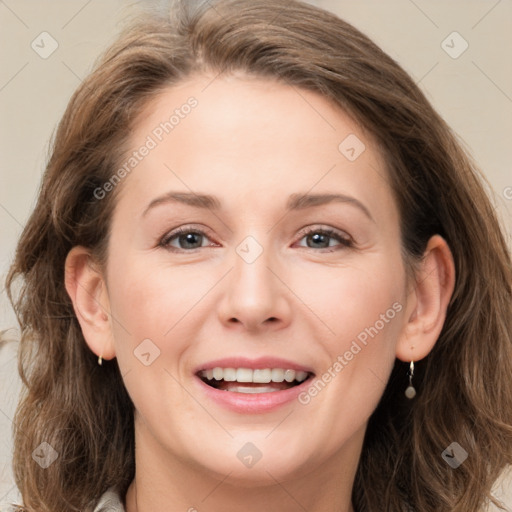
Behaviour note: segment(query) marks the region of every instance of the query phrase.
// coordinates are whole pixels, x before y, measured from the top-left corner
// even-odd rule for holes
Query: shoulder
[[[126,512],[120,496],[115,489],[111,488],[104,493],[101,497],[93,512]]]
[[[125,510],[121,497],[115,489],[111,488],[104,493],[100,498],[93,512],[125,512]],[[0,512],[16,512],[23,511],[23,508],[19,505],[14,504],[0,503]]]

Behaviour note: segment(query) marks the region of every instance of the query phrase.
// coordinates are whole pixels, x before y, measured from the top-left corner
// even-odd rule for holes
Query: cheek
[[[145,263],[144,258],[131,259],[127,257],[109,273],[109,283],[113,323],[112,324],[116,355],[126,388],[135,405],[138,412],[144,418],[151,418],[154,413],[162,411],[161,398],[172,396],[173,407],[178,407],[185,411],[190,405],[190,401],[176,380],[180,378],[177,363],[186,351],[189,344],[186,329],[187,322],[185,316],[192,305],[197,302],[198,289],[192,285],[187,286],[183,279],[177,282],[179,271],[168,269],[157,269]]]
[[[110,303],[113,321],[112,326],[116,353],[121,369],[125,372],[132,369],[141,370],[141,364],[150,363],[153,369],[161,363],[166,352],[165,346],[166,334],[183,314],[183,287],[178,283],[170,283],[151,265],[144,265],[142,257],[139,261],[129,257],[114,259],[115,255],[111,255],[113,263],[109,276],[109,289]],[[175,344],[175,350],[181,350]]]
[[[318,390],[329,389],[323,398],[330,397],[325,403],[338,402],[342,399],[357,417],[363,408],[369,413],[376,404],[384,389],[395,360],[395,347],[402,330],[405,307],[404,284],[405,277],[400,265],[396,265],[396,259],[376,258],[368,264],[346,268],[337,273],[339,277],[326,279],[317,303],[310,308],[315,309],[330,330],[324,338],[325,357],[323,361],[323,371],[319,378]],[[304,404],[312,397],[304,396]],[[313,396],[320,391],[311,390]]]
[[[178,268],[172,269],[164,266],[156,268],[151,263],[151,258],[147,257],[131,258],[127,257],[110,275],[110,290],[112,312],[124,325],[128,331],[134,334],[147,337],[151,334],[158,337],[163,337],[201,296],[204,292],[205,285],[201,286],[201,280],[189,276]]]
[[[109,291],[113,321],[112,326],[116,355],[123,374],[133,370],[132,380],[142,372],[148,383],[156,378],[157,372],[167,370],[174,374],[181,376],[179,363],[187,351],[194,348],[190,341],[197,332],[198,327],[202,323],[197,319],[216,307],[208,293],[219,279],[215,273],[206,269],[201,272],[196,269],[175,266],[150,264],[151,258],[138,255],[128,256],[119,258],[109,274]],[[151,363],[149,368],[142,366],[147,362]]]
[[[329,328],[331,340],[350,340],[355,338],[361,333],[360,339],[364,339],[364,334],[366,330],[374,326],[385,334],[395,334],[400,330],[398,310],[404,309],[404,280],[403,271],[399,266],[390,264],[384,257],[367,258],[364,263],[351,265],[342,269],[326,269],[324,278],[316,281],[323,284],[316,287],[316,291],[310,293],[311,303],[311,309],[318,311],[325,324]]]

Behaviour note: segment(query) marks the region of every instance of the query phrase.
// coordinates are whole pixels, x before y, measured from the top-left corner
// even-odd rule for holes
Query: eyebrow
[[[319,194],[297,193],[289,196],[286,206],[286,210],[301,210],[334,202],[346,203],[354,206],[361,210],[369,219],[375,222],[371,214],[366,206],[354,197],[342,194]],[[197,208],[213,210],[217,211],[221,209],[221,203],[215,196],[204,194],[177,192],[169,192],[151,201],[144,211],[142,216],[146,215],[150,209],[162,204],[176,202]]]

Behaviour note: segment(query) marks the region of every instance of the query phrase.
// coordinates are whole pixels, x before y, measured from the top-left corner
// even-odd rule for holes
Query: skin
[[[281,510],[352,512],[351,493],[367,422],[381,397],[395,361],[419,361],[431,351],[441,331],[454,284],[453,258],[445,241],[437,235],[431,238],[416,278],[408,281],[400,251],[399,214],[388,183],[385,163],[374,140],[347,115],[316,93],[241,75],[227,77],[197,76],[156,96],[132,130],[131,147],[135,151],[168,115],[193,95],[199,103],[122,181],[113,218],[106,270],[98,268],[85,247],[74,247],[66,260],[66,286],[90,350],[106,359],[117,357],[125,385],[136,407],[136,476],[126,496],[127,512],[196,510],[200,512]],[[397,302],[402,308],[307,405],[294,402],[264,414],[237,414],[207,400],[197,387],[192,370],[202,363],[225,356],[280,356],[311,367],[319,378],[349,349],[354,339]],[[366,206],[372,219],[351,203],[334,202],[288,213],[285,206],[289,193],[344,193]],[[219,212],[167,201],[143,213],[152,200],[171,190],[215,195],[223,205]],[[206,230],[205,237],[197,236],[194,248],[175,236],[169,249],[158,245],[160,239],[179,227]],[[147,367],[134,356],[134,349],[147,337],[160,349],[160,356]],[[350,133],[364,142],[366,150],[352,163],[337,148]],[[264,250],[250,265],[236,253],[237,246],[250,234]],[[347,247],[333,237],[317,241],[301,232],[304,227],[329,228],[355,243]],[[237,452],[249,441],[261,451],[262,459],[249,470],[237,457]]]

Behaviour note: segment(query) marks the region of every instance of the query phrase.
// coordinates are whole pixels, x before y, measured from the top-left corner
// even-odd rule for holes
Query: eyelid
[[[328,233],[328,234],[337,236],[341,239],[345,240],[348,242],[354,242],[351,236],[346,232],[329,226],[317,225],[309,225],[299,230],[299,234],[300,238],[311,233],[320,232]]]
[[[311,250],[315,253],[323,254],[336,252],[345,249],[356,249],[356,244],[352,237],[347,233],[336,228],[311,225],[300,230],[297,242],[310,234],[315,233],[321,233],[328,236],[330,238],[338,240],[338,246],[330,246],[317,249],[304,246],[300,246],[301,248]]]
[[[192,224],[193,225],[187,225],[181,226],[170,231],[166,233],[161,237],[159,239],[158,245],[163,247],[172,251],[173,250],[179,252],[192,252],[198,249],[206,248],[208,246],[194,249],[187,250],[183,249],[175,248],[169,245],[170,241],[181,234],[190,232],[200,234],[205,236],[209,239],[213,238],[210,234],[210,230],[206,228],[202,227],[198,227]]]
[[[183,225],[163,235],[159,240],[158,245],[172,252],[194,252],[211,246],[200,247],[193,249],[182,249],[173,247],[169,245],[171,240],[184,233],[194,233],[202,235],[211,240],[214,238],[210,235],[210,230],[202,227],[197,227],[194,225]],[[355,245],[353,238],[347,233],[338,229],[328,226],[316,225],[312,224],[300,229],[296,238],[296,243],[311,233],[321,232],[332,238],[337,238],[341,247],[351,248]],[[338,249],[336,247],[332,247],[317,249],[300,246],[308,249],[312,249],[316,252],[332,252]]]

